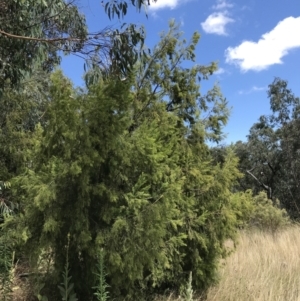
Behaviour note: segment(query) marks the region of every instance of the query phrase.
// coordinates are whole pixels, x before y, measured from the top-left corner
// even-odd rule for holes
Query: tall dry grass
[[[274,234],[256,230],[240,232],[239,243],[237,247],[222,265],[220,269],[220,282],[214,287],[210,288],[205,301],[300,301],[300,225],[294,225],[278,231]],[[155,301],[180,301],[193,300],[186,296],[179,297],[174,294],[167,296],[159,296]],[[202,301],[205,299],[194,296],[193,301]],[[25,300],[15,298],[12,300]]]
[[[207,301],[288,301],[300,301],[300,225],[296,226],[291,226],[274,234],[256,231],[246,232],[241,233],[237,248],[226,261],[220,271],[220,281],[218,285],[210,289],[207,297]]]

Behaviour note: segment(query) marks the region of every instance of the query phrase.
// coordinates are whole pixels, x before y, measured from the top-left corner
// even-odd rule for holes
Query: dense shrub
[[[235,211],[237,219],[238,225],[241,228],[250,228],[254,227],[261,230],[275,232],[279,229],[289,224],[290,220],[287,213],[285,209],[281,209],[279,200],[273,201],[267,198],[267,194],[263,191],[258,194],[254,196],[251,190],[247,190],[246,192],[240,192],[232,194],[231,198],[232,206],[233,211]]]
[[[268,198],[266,192],[260,192],[259,194],[253,197],[254,205],[254,209],[251,215],[249,223],[249,227],[256,227],[262,230],[270,231],[273,233],[279,229],[289,224],[290,220],[288,215],[285,209],[281,209],[279,200],[276,199],[274,202]]]
[[[178,288],[187,283],[189,275],[193,275],[191,284],[195,290],[204,290],[216,280],[219,260],[226,255],[225,241],[236,237],[237,227],[245,218],[247,211],[237,200],[231,197],[231,191],[241,175],[237,167],[238,161],[232,150],[228,149],[221,164],[214,162],[207,143],[208,139],[217,142],[222,139],[222,128],[228,117],[227,102],[216,85],[203,96],[199,93],[199,80],[206,77],[216,69],[215,63],[208,66],[193,65],[190,69],[182,68],[183,60],[194,60],[194,52],[199,36],[196,32],[189,45],[181,40],[178,28],[171,22],[169,33],[162,36],[162,40],[143,64],[136,66],[136,72],[122,81],[113,77],[100,80],[96,85],[88,85],[87,90],[78,92],[61,72],[55,72],[51,77],[43,123],[36,126],[28,139],[26,154],[27,165],[19,176],[12,179],[13,198],[20,206],[20,211],[5,223],[5,229],[10,229],[20,251],[29,263],[30,272],[41,275],[38,280],[44,285],[40,293],[52,300],[60,299],[57,288],[61,281],[61,274],[66,279],[71,278],[76,296],[81,300],[95,300],[93,288],[99,279],[96,264],[101,249],[107,273],[107,280],[112,298],[141,300],[150,294]],[[64,292],[68,291],[65,280]],[[48,264],[51,268],[41,269]]]

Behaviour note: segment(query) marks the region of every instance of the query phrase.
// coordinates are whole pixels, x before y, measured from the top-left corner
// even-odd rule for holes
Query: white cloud
[[[253,86],[251,89],[247,90],[242,90],[238,91],[238,94],[242,95],[245,94],[250,94],[254,92],[257,92],[266,91],[267,87],[261,87]]]
[[[222,10],[224,9],[233,7],[233,4],[226,2],[226,0],[218,0],[216,5],[215,5],[211,7],[215,10]]]
[[[218,70],[214,72],[214,75],[219,75],[225,73],[225,70],[223,68],[219,68]]]
[[[276,64],[282,64],[282,58],[289,53],[289,50],[300,47],[300,17],[295,18],[293,17],[288,17],[277,24],[275,28],[269,32],[265,33],[257,42],[249,41],[244,41],[238,46],[233,48],[231,47],[227,48],[225,52],[226,62],[235,64],[243,71],[253,70],[260,71],[266,69],[270,66]]]
[[[181,15],[180,20],[180,25],[183,27],[185,23],[184,20],[184,19]]]
[[[243,5],[241,8],[242,11],[248,10],[252,10],[250,9],[252,8],[246,5]]]
[[[152,10],[157,10],[161,9],[168,8],[174,9],[179,3],[179,0],[157,0],[156,2],[152,1],[151,0],[149,9]]]
[[[215,12],[208,16],[206,20],[205,21],[201,23],[202,29],[207,33],[215,34],[220,35],[227,35],[226,28],[225,28],[227,24],[234,22],[234,20],[229,17],[227,11],[223,11],[225,12]]]

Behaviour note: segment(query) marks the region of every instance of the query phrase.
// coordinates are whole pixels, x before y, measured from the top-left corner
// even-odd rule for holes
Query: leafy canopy
[[[299,170],[300,165],[299,154],[299,142],[298,135],[300,127],[299,119],[300,105],[300,99],[294,95],[288,87],[288,82],[276,77],[273,82],[269,87],[268,94],[272,113],[269,117],[264,115],[260,117],[258,122],[251,127],[247,143],[236,143],[236,152],[240,159],[240,168],[247,174],[242,184],[242,189],[251,188],[256,194],[261,190],[265,190],[274,203],[278,197],[282,205],[288,212],[292,218],[299,218],[300,210],[299,187],[299,181],[300,177]]]

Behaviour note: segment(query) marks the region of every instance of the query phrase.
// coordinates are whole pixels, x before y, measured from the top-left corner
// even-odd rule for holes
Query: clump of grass
[[[223,267],[220,271],[220,280],[219,284],[208,291],[207,301],[261,301],[291,301],[300,300],[300,226],[298,225],[279,230],[276,234],[264,231],[255,230],[241,232],[238,246],[236,250],[225,262]]]

